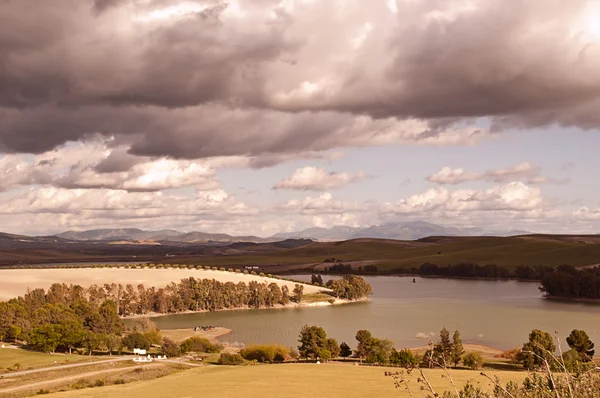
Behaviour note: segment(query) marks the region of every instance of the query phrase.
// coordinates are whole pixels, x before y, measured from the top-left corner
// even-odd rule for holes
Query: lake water
[[[437,333],[444,326],[451,331],[459,330],[465,343],[481,344],[504,349],[508,349],[519,346],[527,340],[529,332],[535,328],[550,332],[558,331],[563,340],[574,328],[586,330],[593,341],[600,342],[600,305],[548,300],[543,298],[536,283],[509,281],[492,281],[416,278],[416,283],[412,283],[413,277],[365,277],[372,286],[374,294],[369,302],[323,307],[236,311],[172,315],[153,319],[160,329],[188,328],[197,325],[215,325],[232,329],[232,333],[222,337],[222,341],[240,342],[245,344],[278,342],[287,346],[296,345],[299,329],[305,324],[323,326],[330,336],[354,345],[354,335],[358,329],[369,329],[376,337],[392,339],[398,347],[412,347],[426,345],[429,341],[437,339]],[[295,280],[310,280],[310,275],[296,275]]]

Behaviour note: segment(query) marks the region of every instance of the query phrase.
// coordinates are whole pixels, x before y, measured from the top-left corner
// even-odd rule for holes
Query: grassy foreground
[[[400,370],[396,368],[362,367],[343,364],[285,364],[273,365],[234,367],[214,366],[193,369],[154,380],[115,386],[87,389],[53,395],[59,397],[87,397],[91,398],[132,396],[157,397],[207,397],[238,398],[291,397],[289,398],[312,397],[346,398],[357,397],[394,397],[398,398],[410,397],[407,391],[394,388],[393,379],[383,376],[386,370]],[[460,386],[469,381],[484,388],[489,388],[489,382],[480,375],[478,371],[458,370],[450,370],[451,374],[456,384]],[[451,383],[442,370],[425,371],[437,392],[452,389]],[[527,374],[523,372],[509,372],[503,371],[496,374],[504,384],[509,380],[522,381]],[[420,384],[417,384],[417,375],[414,371],[409,377],[413,395],[420,396]]]
[[[81,362],[98,360],[98,357],[90,357],[79,355],[55,354],[48,354],[20,349],[4,348],[5,349],[0,348],[0,375],[4,369],[11,367],[18,363],[22,371],[31,368],[35,368]]]

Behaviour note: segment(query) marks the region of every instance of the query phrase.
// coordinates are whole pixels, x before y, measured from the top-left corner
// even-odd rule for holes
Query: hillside
[[[533,235],[514,237],[431,237],[415,241],[405,241],[374,239],[360,239],[338,242],[314,242],[298,248],[273,253],[237,255],[213,257],[209,256],[201,260],[208,264],[245,264],[266,265],[297,268],[320,265],[325,259],[333,257],[346,263],[360,262],[360,265],[376,264],[380,270],[388,270],[417,267],[427,262],[443,265],[447,265],[465,262],[484,264],[495,264],[513,269],[520,265],[536,265],[557,266],[563,264],[582,266],[600,263],[600,236]],[[172,262],[194,262],[193,258],[180,257]]]

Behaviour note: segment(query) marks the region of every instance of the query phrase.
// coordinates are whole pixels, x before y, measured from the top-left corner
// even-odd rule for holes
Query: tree
[[[480,369],[483,365],[483,359],[482,357],[479,353],[473,352],[464,356],[463,360],[463,364],[473,370],[475,370]]]
[[[452,360],[452,344],[450,338],[449,331],[444,327],[440,332],[440,339],[434,347],[434,356],[437,361],[440,365],[444,365]]]
[[[109,353],[109,355],[112,355],[113,350],[114,351],[120,346],[121,342],[121,338],[118,336],[114,334],[106,334],[104,335],[103,336],[103,342]]]
[[[331,356],[331,358],[336,358],[340,356],[341,349],[340,348],[336,339],[334,338],[327,338],[325,348],[330,352]]]
[[[323,285],[323,280],[321,275],[313,275],[315,274],[311,275],[311,283],[314,284]]]
[[[44,352],[54,352],[58,346],[60,342],[61,335],[57,330],[57,325],[51,324],[45,324],[35,328],[29,336],[28,343],[33,349]]]
[[[538,369],[547,362],[550,367],[553,363],[553,356],[556,349],[553,337],[548,333],[535,329],[530,333],[528,342],[524,344],[522,350],[517,356],[517,360],[522,363],[524,367],[530,370]]]
[[[453,362],[455,367],[457,367],[461,360],[462,355],[465,353],[459,331],[455,331],[453,336],[453,340],[452,345],[450,358],[452,362]]]
[[[586,332],[582,330],[574,329],[566,339],[569,347],[579,353],[583,361],[587,362],[591,361],[593,357],[595,352],[594,347],[594,343],[590,339]]]
[[[299,284],[296,284],[293,290],[293,295],[292,300],[296,302],[296,303],[300,303],[302,301],[304,289],[304,286]]]
[[[319,349],[326,348],[327,340],[327,336],[325,330],[321,327],[304,325],[301,330],[299,337],[299,343],[298,350],[301,357],[315,359],[319,354]]]
[[[21,337],[22,333],[23,332],[21,327],[17,326],[18,325],[11,324],[8,329],[6,333],[6,338],[13,340],[17,344],[17,340]]]
[[[385,364],[389,361],[391,353],[394,349],[393,342],[387,339],[372,338],[371,343],[370,349],[368,353],[366,358],[366,362],[371,363],[376,363]]]
[[[389,362],[394,365],[401,366],[416,366],[419,362],[418,358],[414,355],[412,351],[408,349],[404,349],[397,352],[394,348],[391,353]]]
[[[344,342],[342,342],[340,346],[340,356],[344,358],[347,358],[351,356],[352,354],[352,350],[349,345]]]
[[[141,333],[137,332],[133,332],[125,336],[122,340],[123,345],[131,350],[135,348],[142,349],[146,349],[146,350],[150,348],[150,343],[146,337]]]
[[[373,341],[373,337],[371,333],[367,330],[359,330],[355,337],[358,342],[357,348],[355,352],[357,357],[361,359],[366,357],[371,351]]]
[[[331,360],[332,358],[332,353],[327,349],[324,348],[320,349],[318,353],[318,357],[320,361],[327,362]]]
[[[170,339],[165,337],[162,342],[161,349],[162,354],[167,356],[168,357],[179,357],[181,354],[181,350],[179,344],[178,344],[174,341]]]

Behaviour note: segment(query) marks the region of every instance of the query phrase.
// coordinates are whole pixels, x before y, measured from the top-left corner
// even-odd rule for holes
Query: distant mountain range
[[[518,230],[504,231],[486,231],[478,227],[468,228],[446,227],[424,221],[412,221],[401,223],[388,223],[362,228],[339,226],[328,228],[310,228],[300,231],[273,235],[273,239],[296,239],[300,238],[327,241],[337,241],[362,238],[374,238],[404,240],[415,240],[430,236],[510,236],[531,234],[531,232]]]
[[[195,231],[186,233],[169,229],[154,231],[145,231],[137,228],[115,229],[98,229],[82,231],[68,231],[55,235],[59,238],[77,241],[146,241],[159,242],[163,241],[193,243],[208,243],[253,242],[257,243],[272,242],[288,239],[309,239],[319,241],[338,241],[362,238],[375,238],[405,240],[414,240],[430,236],[509,236],[530,234],[530,232],[517,230],[507,231],[486,231],[480,228],[466,228],[446,227],[423,221],[413,221],[402,223],[389,223],[362,228],[342,226],[336,226],[329,228],[323,228],[315,227],[293,232],[279,233],[267,238],[263,238],[256,236],[234,236],[226,234],[199,232]]]

